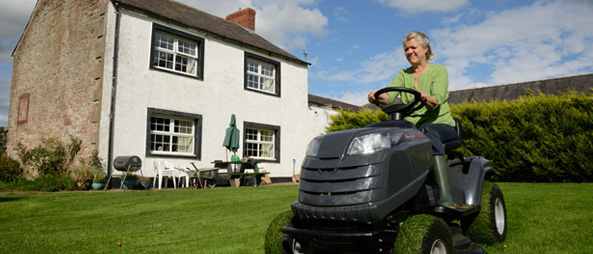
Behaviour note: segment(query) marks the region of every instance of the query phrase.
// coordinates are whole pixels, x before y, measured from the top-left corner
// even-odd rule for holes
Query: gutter
[[[119,41],[120,26],[121,18],[121,14],[119,8],[119,3],[115,2],[114,3],[116,15],[116,19],[114,37],[113,63],[112,76],[111,103],[110,107],[109,122],[109,137],[107,169],[107,179],[111,179],[113,171],[113,167],[111,162],[113,161],[114,139],[114,134],[115,126],[114,121],[116,109],[116,102],[117,80],[118,63]]]

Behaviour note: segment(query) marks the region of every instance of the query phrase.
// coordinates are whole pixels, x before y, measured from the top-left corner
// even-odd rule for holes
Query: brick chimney
[[[242,9],[236,12],[226,16],[226,20],[237,23],[246,28],[254,31],[255,29],[255,17],[256,11],[250,8],[245,8],[247,9]]]

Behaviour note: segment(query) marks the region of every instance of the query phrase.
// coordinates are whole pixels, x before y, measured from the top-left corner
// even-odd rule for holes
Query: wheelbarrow
[[[189,163],[194,167],[198,181],[196,185],[196,188],[212,188],[216,186],[216,179],[218,175],[219,168],[205,168],[199,169],[194,163],[194,162]]]

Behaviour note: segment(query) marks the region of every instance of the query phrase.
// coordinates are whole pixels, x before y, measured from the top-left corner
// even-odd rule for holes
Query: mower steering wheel
[[[374,95],[378,99],[381,94],[389,92],[402,92],[411,94],[415,97],[412,101],[406,104],[394,104],[384,107],[378,103],[374,104],[380,107],[386,113],[389,115],[396,113],[396,115],[402,115],[401,119],[393,119],[396,120],[403,120],[403,117],[407,116],[423,107],[424,105],[421,100],[421,94],[417,91],[409,88],[399,87],[389,87],[378,90]],[[420,104],[417,107],[416,104]]]

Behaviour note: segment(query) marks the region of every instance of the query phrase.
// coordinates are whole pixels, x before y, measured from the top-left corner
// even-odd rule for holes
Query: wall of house
[[[325,128],[331,123],[331,116],[339,114],[338,110],[337,110],[330,106],[326,105],[319,105],[311,104],[309,107],[309,124],[310,122],[309,128],[314,136],[322,135],[326,132]]]
[[[14,60],[8,124],[8,152],[10,156],[17,157],[14,148],[20,142],[30,149],[39,145],[42,138],[57,137],[68,143],[68,135],[72,134],[81,139],[84,145],[78,157],[85,158],[90,156],[99,139],[99,133],[102,81],[105,41],[105,15],[107,0],[66,0],[60,1],[40,0],[14,53]]]
[[[164,158],[179,166],[189,166],[189,162],[195,162],[198,167],[212,167],[213,160],[225,160],[227,156],[226,149],[221,145],[232,114],[236,114],[237,124],[242,136],[244,132],[243,122],[253,122],[261,124],[280,126],[281,153],[279,163],[263,163],[264,169],[270,172],[272,177],[291,177],[293,170],[293,160],[295,158],[297,173],[305,153],[305,149],[310,139],[319,134],[311,131],[310,121],[313,116],[307,105],[307,67],[220,39],[214,36],[173,24],[125,9],[121,9],[121,24],[120,29],[116,99],[116,111],[114,117],[114,156],[127,155],[139,155],[143,160],[143,175],[154,176],[152,165],[154,159]],[[153,108],[201,115],[203,120],[202,129],[201,159],[158,157],[146,157],[147,121],[147,108]],[[204,65],[204,79],[200,80],[149,68],[151,47],[152,21],[168,27],[203,38],[205,42]],[[244,90],[244,51],[261,55],[281,63],[281,97]],[[110,96],[108,87],[112,84],[105,78],[103,100],[107,101]],[[108,135],[101,135],[101,154],[105,155]],[[107,56],[113,49],[113,41],[109,36],[106,48]],[[101,123],[101,134],[108,133],[108,126]],[[115,22],[109,20],[107,28],[112,31]],[[243,155],[243,138],[241,138],[241,147],[238,154]],[[105,117],[108,106],[104,104],[103,108]],[[111,19],[115,19],[115,15],[109,14]],[[105,77],[109,74],[105,70]]]

